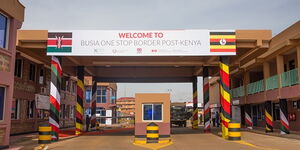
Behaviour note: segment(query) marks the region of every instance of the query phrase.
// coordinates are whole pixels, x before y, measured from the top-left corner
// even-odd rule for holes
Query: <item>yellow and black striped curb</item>
[[[228,140],[234,141],[238,141],[241,140],[240,124],[241,123],[229,123],[228,126]]]

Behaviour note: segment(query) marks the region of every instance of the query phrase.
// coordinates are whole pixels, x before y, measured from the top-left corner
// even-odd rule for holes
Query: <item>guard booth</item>
[[[138,93],[134,96],[136,97],[135,110],[135,142],[138,143],[160,143],[169,142],[170,140],[170,94],[168,93]]]

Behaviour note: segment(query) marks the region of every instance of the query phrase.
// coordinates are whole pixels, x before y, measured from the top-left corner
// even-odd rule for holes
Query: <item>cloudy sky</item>
[[[22,29],[55,29],[59,30],[70,29],[129,29],[223,29],[271,29],[275,35],[300,19],[300,0],[207,0],[19,0],[26,7],[25,20]],[[192,96],[192,85],[188,83],[174,84],[118,84],[118,96],[134,96],[134,92],[171,92],[173,101],[190,101]]]

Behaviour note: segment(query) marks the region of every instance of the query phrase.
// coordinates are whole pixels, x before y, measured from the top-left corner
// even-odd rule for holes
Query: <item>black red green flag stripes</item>
[[[197,76],[193,77],[193,84],[192,82],[193,86],[193,110],[192,123],[192,127],[193,129],[197,129],[198,127],[198,100],[197,85]]]
[[[214,32],[210,32],[210,52],[236,52],[236,39],[235,32],[233,31],[212,31]]]
[[[281,134],[288,134],[290,133],[289,130],[288,112],[287,104],[287,100],[285,99],[280,99],[279,103],[280,107],[280,120],[281,124],[280,131],[281,129]]]
[[[266,101],[265,104],[265,112],[266,128],[266,132],[273,132],[273,124],[272,109],[272,105],[271,101]]]
[[[95,81],[95,77],[93,77],[92,88],[92,95],[91,110],[91,128],[97,127],[96,126],[96,98],[97,82]]]
[[[77,95],[76,112],[76,135],[78,135],[82,134],[83,128],[83,98],[83,94],[85,90],[84,89],[84,67],[82,66],[78,66],[77,69]]]
[[[245,107],[245,119],[246,127],[250,129],[253,129],[253,124],[251,112],[251,105],[250,104],[246,104]]]
[[[49,53],[69,52],[72,52],[72,32],[49,32],[48,34],[47,51]]]
[[[51,72],[50,99],[50,111],[49,122],[52,129],[52,139],[53,141],[57,141],[59,138],[59,122],[60,104],[60,94],[61,84],[62,72],[62,68],[60,63],[61,61],[59,57],[52,56],[51,63]]]
[[[231,118],[231,109],[230,90],[230,83],[229,64],[229,57],[225,56],[221,56],[220,59],[220,65],[219,63],[220,71],[220,98],[221,108],[221,112],[222,128],[222,137],[227,139],[228,137],[228,123],[230,122]]]
[[[204,67],[203,70],[203,93],[204,109],[204,132],[210,132],[210,116],[209,99],[209,76],[208,67]]]

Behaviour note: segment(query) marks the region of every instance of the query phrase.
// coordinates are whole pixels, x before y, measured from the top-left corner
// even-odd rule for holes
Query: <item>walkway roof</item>
[[[151,56],[145,57],[141,56],[133,57],[117,56],[111,57],[105,56],[86,57],[80,56],[66,56],[62,58],[62,65],[64,73],[65,73],[71,76],[76,76],[76,66],[85,66],[85,76],[94,76],[98,77],[98,81],[113,82],[190,82],[193,76],[202,76],[202,66],[210,66],[210,76],[218,76],[218,68],[219,56],[171,56],[173,57],[165,56]],[[231,70],[243,67],[254,58],[264,53],[268,50],[270,41],[272,37],[271,30],[236,30],[236,34],[237,56],[230,56]],[[46,56],[46,50],[48,34],[48,30],[19,30],[17,37],[17,52],[21,55],[35,61],[40,64],[44,64],[50,68],[50,56]]]

